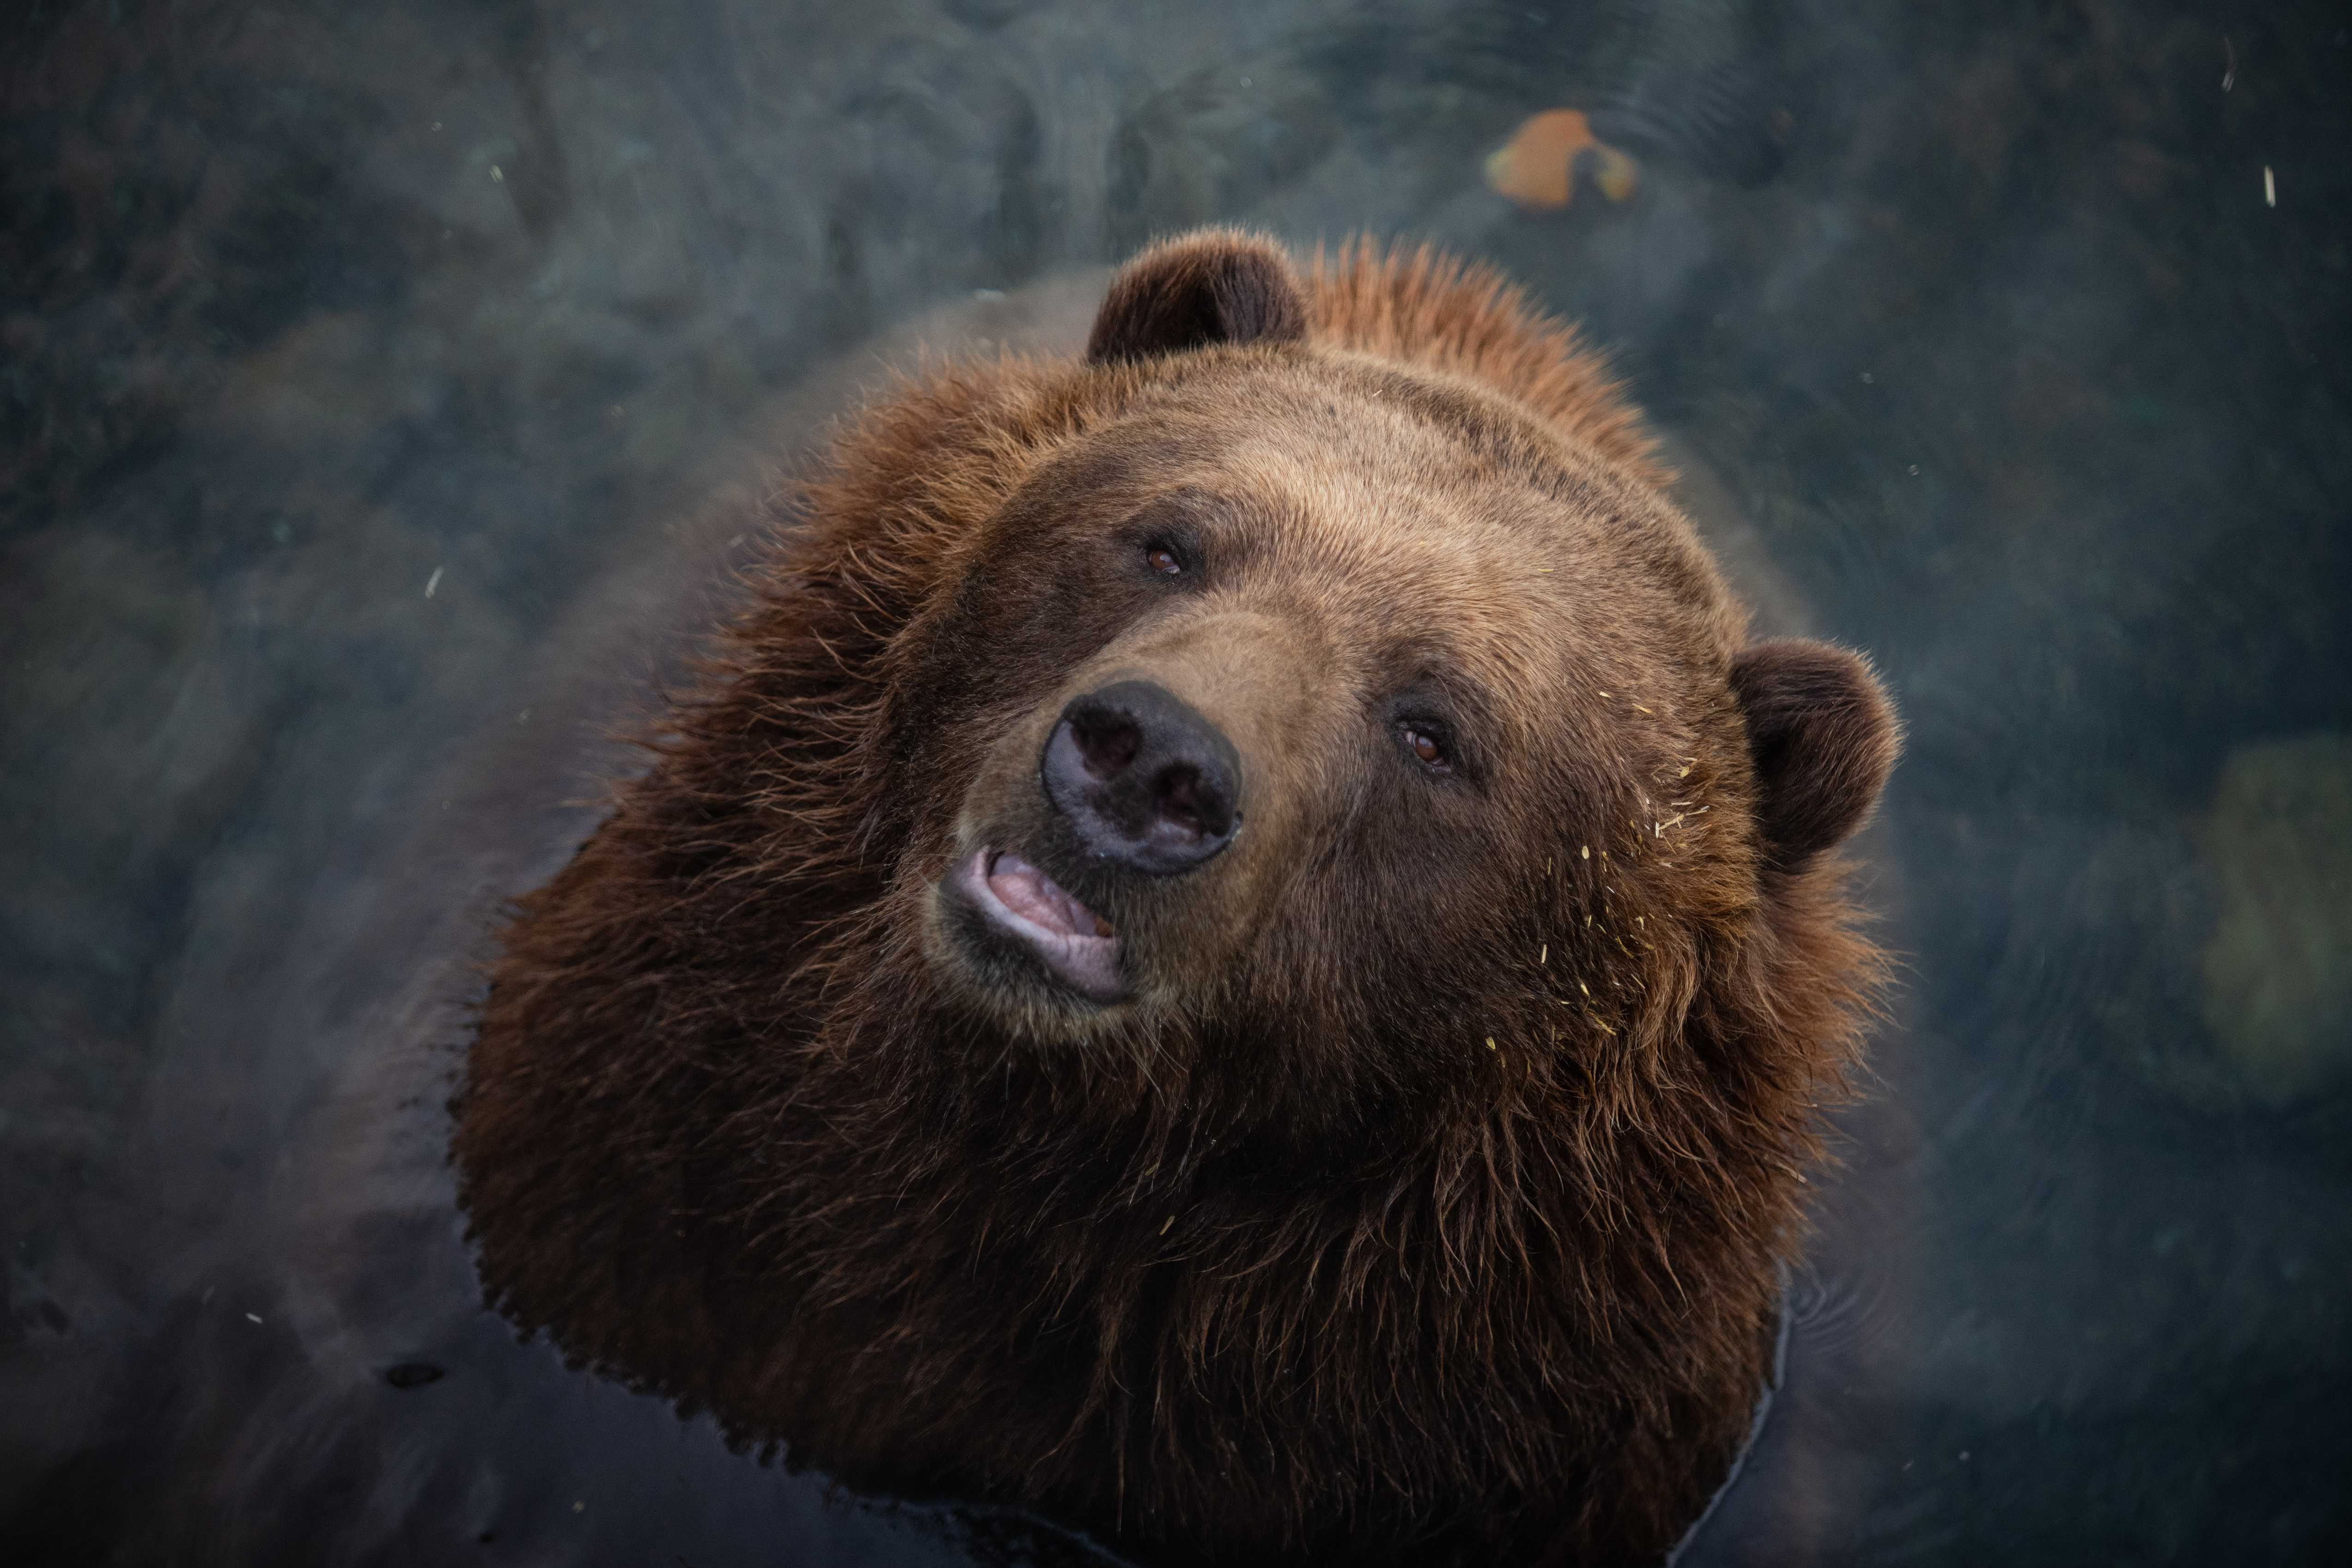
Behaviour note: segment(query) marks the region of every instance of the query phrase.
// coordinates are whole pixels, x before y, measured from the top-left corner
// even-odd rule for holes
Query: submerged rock
[[[2221,913],[2202,957],[2204,1018],[2221,1051],[2255,1095],[2276,1104],[2302,1098],[2336,1079],[2352,1060],[2352,739],[2325,734],[2242,748],[2223,767],[2211,812],[2197,835],[2221,896]]]

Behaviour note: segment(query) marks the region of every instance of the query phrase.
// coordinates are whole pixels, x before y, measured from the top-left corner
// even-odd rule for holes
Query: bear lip
[[[1010,852],[985,846],[957,868],[954,879],[992,929],[1026,945],[1058,980],[1093,1001],[1107,1003],[1122,999],[1128,989],[1118,971],[1119,942],[1108,925],[1033,862]]]

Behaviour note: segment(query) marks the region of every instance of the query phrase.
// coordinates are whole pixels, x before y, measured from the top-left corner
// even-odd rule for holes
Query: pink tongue
[[[1000,855],[986,879],[992,890],[1010,910],[1040,926],[1064,935],[1095,937],[1097,933],[1097,919],[1037,868],[1011,853]]]

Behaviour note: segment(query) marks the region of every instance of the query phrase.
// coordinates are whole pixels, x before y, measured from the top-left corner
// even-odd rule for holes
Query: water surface
[[[573,1371],[480,1310],[440,1148],[473,971],[500,899],[548,874],[588,826],[624,726],[718,606],[754,498],[889,361],[1066,336],[1105,267],[1155,233],[1233,219],[1310,245],[1355,232],[1426,237],[1499,263],[1608,347],[1684,459],[1687,495],[1776,623],[1870,648],[1904,707],[1911,745],[1867,849],[1870,896],[1907,966],[1795,1304],[1787,1380],[1753,1457],[1684,1563],[2333,1562],[2351,1518],[2352,1275],[2352,19],[2331,6],[1645,0],[1576,5],[932,3],[278,4],[100,0],[11,16],[0,237],[0,1538],[15,1562],[1084,1562],[1086,1546],[1015,1518],[849,1498],[726,1449],[709,1422]],[[1484,163],[1533,113],[1572,107],[1639,171],[1621,201],[1587,174],[1564,209],[1523,212],[1486,187]]]

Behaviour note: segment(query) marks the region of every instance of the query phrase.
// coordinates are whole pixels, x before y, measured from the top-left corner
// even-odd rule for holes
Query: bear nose
[[[1127,680],[1072,699],[1048,740],[1040,764],[1041,783],[1049,804],[1069,821],[1087,854],[1150,875],[1171,875],[1192,869],[1226,847],[1239,826],[1239,753],[1214,724],[1165,689],[1148,680]]]

